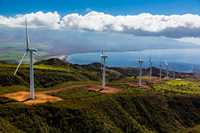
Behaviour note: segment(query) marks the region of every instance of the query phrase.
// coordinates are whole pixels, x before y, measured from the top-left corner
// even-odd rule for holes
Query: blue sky
[[[94,10],[100,12],[108,13],[114,15],[138,14],[141,13],[146,12],[154,14],[162,14],[166,15],[173,14],[183,14],[187,13],[196,14],[200,14],[200,0],[0,0],[0,15],[9,16],[13,16],[17,14],[22,14],[39,11],[47,12],[50,11],[57,11],[59,14],[64,15],[69,13],[76,12],[80,14],[84,14],[89,11],[87,10],[89,9]]]

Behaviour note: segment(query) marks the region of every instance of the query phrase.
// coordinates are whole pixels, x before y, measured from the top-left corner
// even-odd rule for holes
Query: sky
[[[39,44],[43,47],[56,50],[54,48],[62,50],[68,48],[69,53],[72,52],[79,52],[96,51],[102,47],[104,47],[110,50],[120,50],[118,49],[129,50],[159,48],[180,48],[188,45],[188,47],[200,45],[200,0],[0,0],[0,44],[5,46],[23,43],[24,34],[23,33],[25,18],[27,18],[29,33],[32,39],[32,44]]]
[[[200,1],[198,0],[143,0],[27,0],[0,0],[0,11],[1,15],[12,16],[18,14],[23,14],[27,13],[40,11],[47,12],[51,11],[52,12],[57,11],[59,14],[64,15],[69,13],[76,12],[80,14],[83,14],[91,10],[97,11],[98,12],[102,12],[114,15],[118,15],[137,14],[147,12],[147,13],[156,14],[166,15],[173,14],[186,14],[184,13],[199,14],[200,12]]]

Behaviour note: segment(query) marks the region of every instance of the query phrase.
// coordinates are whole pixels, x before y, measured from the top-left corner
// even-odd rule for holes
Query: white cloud
[[[67,15],[63,17],[63,26],[65,27],[69,27],[73,28],[89,30],[98,31],[105,31],[109,29],[108,26],[112,25],[115,19],[113,16],[102,13],[100,13],[92,11],[83,16],[76,13]]]
[[[47,27],[55,29],[64,28],[73,28],[82,30],[99,31],[119,32],[132,34],[140,36],[161,36],[177,38],[188,37],[200,37],[200,16],[192,14],[176,15],[153,15],[148,13],[144,13],[137,15],[126,15],[122,16],[122,15],[115,16],[108,14],[104,14],[106,13],[92,11],[84,15],[82,15],[75,13],[68,14],[62,17],[56,12],[50,12],[44,13],[40,11],[39,12],[22,15],[17,15],[14,17],[10,17],[0,16],[0,25],[5,25],[11,27],[21,27],[24,23],[24,17],[27,16],[29,25],[33,27]]]
[[[27,19],[27,21],[29,25],[29,27],[37,28],[38,27],[46,27],[56,29],[60,28],[60,15],[56,12],[50,12],[44,13],[40,11],[39,12],[33,13],[22,15],[17,15],[14,17],[10,17],[0,16],[0,25],[5,25],[9,27],[20,27],[24,26],[25,16]]]
[[[70,14],[63,17],[63,23],[65,27],[77,28],[86,30],[103,31],[109,31],[120,32],[129,33],[137,35],[163,36],[172,37],[196,36],[200,36],[200,16],[198,15],[189,14],[181,15],[172,15],[168,16],[164,15],[154,15],[147,13],[136,15],[118,16],[114,16],[107,14],[106,14],[93,11],[85,15],[74,14]]]

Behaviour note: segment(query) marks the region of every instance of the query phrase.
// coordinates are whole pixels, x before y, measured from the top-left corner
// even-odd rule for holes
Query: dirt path
[[[56,88],[45,91],[39,91],[46,94],[58,93],[64,91],[68,89],[71,89],[81,87],[88,86],[86,85],[73,85],[68,88],[60,87],[62,88]]]
[[[122,92],[122,89],[111,87],[106,86],[105,88],[102,88],[102,86],[96,85],[92,85],[88,87],[88,90],[91,91],[99,92],[107,94],[114,94]]]
[[[150,89],[149,85],[144,84],[140,86],[139,87],[138,83],[134,84],[135,83],[128,83],[129,86],[132,87],[136,88],[147,89],[145,90]]]
[[[88,91],[94,91],[104,93],[113,94],[118,93],[122,91],[121,89],[112,87],[108,87],[108,86],[103,89],[102,88],[100,85],[87,85],[84,84],[80,85],[73,85],[69,88],[60,88],[48,90],[46,91],[42,91],[43,93],[48,94],[56,93],[61,92],[68,89],[78,88],[83,87],[83,88],[87,88]]]
[[[1,95],[0,96],[5,97],[16,100],[16,101],[21,102],[22,102],[27,105],[32,105],[45,103],[50,102],[55,102],[64,100],[59,97],[53,96],[51,95],[53,94],[65,91],[65,90],[70,89],[78,88],[83,87],[84,90],[85,88],[89,91],[93,91],[102,93],[107,94],[114,94],[122,92],[122,89],[111,87],[105,87],[103,90],[102,87],[99,85],[94,85],[80,84],[78,85],[71,85],[70,87],[66,87],[56,88],[45,91],[39,91],[35,93],[36,97],[36,99],[32,100],[33,99],[29,99],[29,92],[27,91],[21,91],[10,93],[5,94]]]
[[[0,96],[5,97],[12,99],[13,99],[19,102],[23,102],[24,104],[31,105],[40,104],[50,102],[54,102],[61,101],[62,99],[58,97],[54,96],[51,96],[51,94],[61,92],[67,89],[72,89],[77,87],[81,87],[85,85],[73,85],[69,88],[58,88],[52,89],[45,91],[39,91],[35,93],[36,97],[36,99],[32,100],[33,99],[29,99],[29,92],[27,91],[21,91],[10,93],[5,94],[1,95]]]

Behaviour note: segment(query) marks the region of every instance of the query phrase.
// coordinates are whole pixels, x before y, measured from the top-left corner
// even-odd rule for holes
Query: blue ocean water
[[[165,62],[167,61],[171,70],[182,71],[187,72],[191,72],[194,66],[197,67],[200,65],[200,49],[156,49],[154,50],[133,51],[121,52],[105,52],[106,55],[108,55],[107,64],[108,66],[117,67],[137,67],[138,65],[137,60],[138,60],[140,56],[144,61],[143,67],[148,67],[149,65],[149,59],[150,57],[153,63],[153,66],[158,67],[159,67],[160,63],[164,66]],[[92,52],[90,53],[83,53],[73,54],[69,56],[67,60],[72,63],[75,64],[88,64],[96,62],[100,62],[100,52]]]

